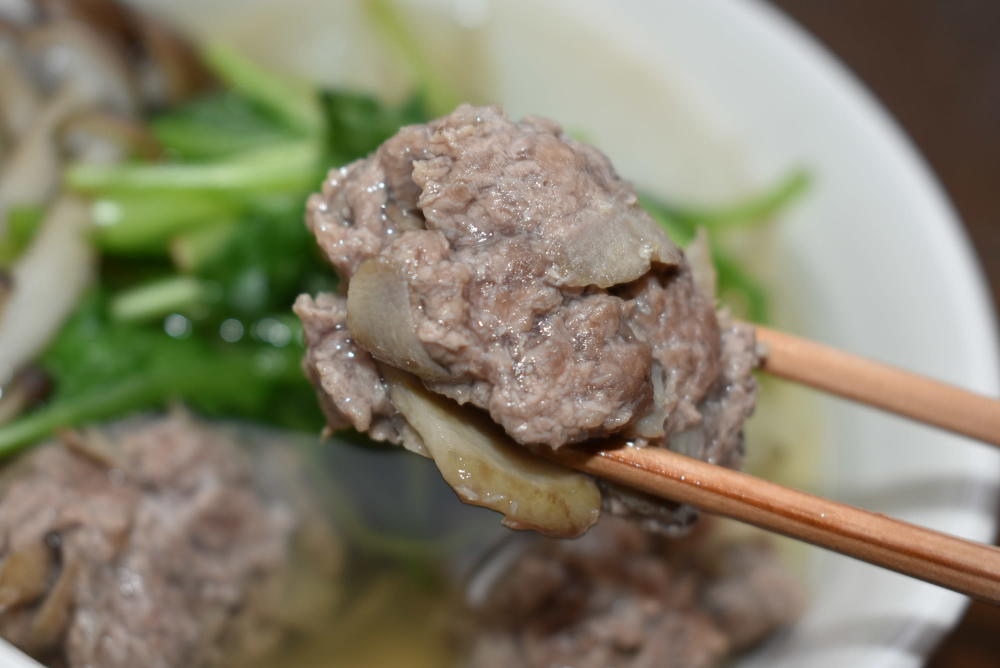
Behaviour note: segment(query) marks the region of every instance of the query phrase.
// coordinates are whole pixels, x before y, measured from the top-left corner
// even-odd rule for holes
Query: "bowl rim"
[[[925,239],[940,255],[947,270],[947,293],[954,301],[950,305],[960,312],[964,340],[979,361],[974,367],[964,369],[963,383],[970,389],[993,396],[1000,394],[1000,338],[997,318],[985,273],[955,206],[913,139],[867,85],[818,38],[778,7],[764,0],[744,0],[740,2],[705,0],[703,10],[716,12],[720,18],[727,18],[748,24],[773,41],[772,47],[797,60],[796,65],[810,76],[825,80],[828,96],[852,114],[852,120],[878,142],[877,149],[907,181],[913,194],[926,210],[920,226]],[[937,588],[927,601],[927,609],[935,605],[934,618],[943,623],[929,627],[916,624],[895,630],[892,646],[921,648],[910,657],[910,661],[920,662],[956,624],[971,599]],[[994,508],[1000,493],[994,483],[1000,478],[1000,467],[992,471],[991,481],[981,479],[971,480],[965,497]],[[989,542],[996,539],[999,519],[992,511],[976,539]],[[911,665],[901,655],[890,665]],[[912,636],[918,632],[922,635],[917,643]]]

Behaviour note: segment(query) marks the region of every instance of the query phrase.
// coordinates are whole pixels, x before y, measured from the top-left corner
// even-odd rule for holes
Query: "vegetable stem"
[[[148,402],[155,393],[155,386],[151,378],[131,377],[121,382],[113,384],[99,392],[94,391],[71,402],[58,403],[31,413],[11,423],[0,428],[0,458],[10,456],[48,436],[57,429],[93,420],[108,418],[127,412]]]
[[[11,207],[7,214],[7,230],[5,235],[0,236],[0,266],[7,266],[15,262],[21,254],[29,245],[38,229],[45,214],[45,210],[42,206],[28,205]]]
[[[667,214],[676,221],[694,227],[703,226],[711,230],[727,227],[750,225],[774,216],[805,191],[809,183],[808,173],[800,169],[790,173],[775,186],[760,194],[755,195],[744,201],[718,208],[704,208],[662,205]]]
[[[207,262],[218,255],[230,242],[237,230],[238,224],[234,222],[224,222],[204,226],[177,236],[169,243],[169,253],[172,260],[179,270],[186,272],[196,272],[203,268]]]
[[[423,48],[416,34],[407,24],[393,0],[367,0],[366,4],[369,15],[376,27],[382,31],[386,42],[396,46],[416,79],[425,101],[433,116],[439,116],[451,112],[463,99],[438,73],[429,61]]]
[[[261,68],[232,49],[216,44],[204,49],[203,56],[208,66],[233,90],[255,101],[293,129],[308,135],[314,135],[320,131],[322,124],[316,90],[306,84],[291,81],[288,77],[275,74]]]
[[[267,191],[306,190],[318,180],[319,164],[319,148],[317,142],[304,140],[283,143],[247,151],[217,162],[188,164],[172,163],[129,165],[106,165],[81,163],[71,166],[66,173],[66,180],[70,187],[85,192],[143,193],[155,192],[188,194],[202,192],[243,194]]]
[[[105,251],[125,254],[153,250],[160,250],[171,237],[224,220],[234,218],[239,212],[240,204],[219,194],[201,193],[189,193],[183,197],[141,193],[125,193],[101,198],[94,202],[92,209],[93,222],[96,226],[95,240]]]
[[[120,322],[135,322],[151,320],[162,317],[174,312],[185,310],[211,299],[212,293],[211,285],[189,276],[172,276],[137,286],[116,295],[109,304],[109,311],[112,318]]]

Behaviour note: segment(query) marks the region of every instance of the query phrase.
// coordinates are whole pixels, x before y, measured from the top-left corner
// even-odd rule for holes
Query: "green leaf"
[[[712,255],[717,274],[719,298],[732,307],[738,316],[744,317],[753,322],[764,324],[770,322],[770,301],[766,290],[760,282],[746,271],[737,260],[713,243]]]
[[[227,87],[253,101],[289,127],[305,135],[314,135],[320,131],[322,121],[317,102],[316,90],[310,85],[264,69],[239,53],[221,44],[212,44],[202,54],[207,64],[224,83]]]
[[[220,91],[195,100],[158,116],[151,121],[151,130],[169,154],[185,159],[196,160],[216,159],[294,138],[294,133],[263,112],[258,105],[231,91]]]
[[[102,250],[118,254],[141,253],[164,250],[167,241],[174,236],[234,218],[239,214],[241,206],[238,200],[214,193],[193,192],[180,196],[168,193],[123,192],[106,196],[96,200],[92,206],[92,218],[95,225],[94,239]]]
[[[369,95],[355,92],[330,90],[321,93],[321,103],[326,123],[325,146],[329,162],[336,165],[342,165],[370,154],[382,143],[396,133],[404,125],[426,122],[429,118],[421,97],[417,95],[396,106],[388,105]]]
[[[131,412],[162,407],[173,401],[181,401],[205,415],[248,418],[293,429],[318,430],[323,422],[311,387],[301,372],[300,361],[304,352],[298,337],[290,336],[277,344],[248,337],[238,343],[227,343],[206,331],[172,337],[159,324],[145,325],[113,321],[107,313],[108,296],[95,290],[83,303],[39,362],[56,383],[54,396],[42,408],[0,427],[0,456],[8,455],[51,434],[55,430],[122,416]]]
[[[6,234],[0,237],[0,267],[8,266],[17,260],[25,249],[30,245],[40,225],[45,213],[44,206],[24,205],[11,207],[7,214],[7,225]]]
[[[225,193],[244,196],[267,192],[306,191],[319,181],[320,175],[318,143],[310,140],[297,140],[254,149],[214,162],[206,163],[104,164],[77,163],[66,171],[66,183],[74,189],[89,193],[106,193],[119,195],[130,193],[169,193],[185,197],[193,193]]]
[[[679,246],[685,246],[693,240],[696,233],[697,227],[682,219],[675,217],[670,206],[648,194],[639,193],[639,203],[655,221],[659,223],[672,241]]]
[[[299,293],[334,289],[336,276],[320,255],[311,234],[302,222],[302,213],[300,205],[280,213],[272,212],[252,214],[239,222],[238,233],[229,236],[212,256],[203,259],[195,273],[202,279],[222,286],[223,294],[219,309],[227,317],[259,317],[271,311],[287,312]]]
[[[217,287],[189,276],[170,276],[139,285],[117,294],[110,300],[109,311],[111,319],[122,322],[136,322],[160,319],[174,312],[186,312],[193,308],[211,302],[218,291]]]
[[[773,187],[742,201],[718,207],[705,208],[678,206],[660,203],[661,212],[680,225],[694,229],[703,226],[714,232],[724,228],[752,225],[768,220],[787,207],[807,189],[810,181],[808,173],[803,170],[794,170]]]

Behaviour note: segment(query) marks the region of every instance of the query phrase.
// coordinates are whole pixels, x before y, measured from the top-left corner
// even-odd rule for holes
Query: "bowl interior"
[[[998,388],[994,328],[978,271],[946,200],[913,149],[862,88],[806,35],[768,7],[752,1],[623,0],[615,3],[592,0],[411,0],[405,4],[414,23],[433,45],[430,58],[474,100],[502,102],[513,117],[532,112],[556,118],[606,151],[626,178],[661,195],[692,201],[725,199],[765,184],[791,166],[806,166],[814,176],[813,190],[776,227],[757,261],[774,282],[777,325],[828,343],[988,393]],[[844,501],[977,540],[991,539],[1000,455],[982,446],[837,401],[803,394],[773,428],[813,473],[789,481]],[[743,660],[747,666],[914,665],[959,614],[965,600],[958,595],[828,553],[809,548],[804,560],[813,601],[801,624]],[[399,95],[408,88],[408,76],[397,55],[366,28],[358,1],[286,0],[280,4],[257,0],[139,0],[206,38],[226,40],[283,70],[321,81]]]

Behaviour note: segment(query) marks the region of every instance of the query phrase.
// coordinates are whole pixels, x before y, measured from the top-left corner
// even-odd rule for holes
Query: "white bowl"
[[[669,197],[709,201],[764,184],[791,165],[805,165],[816,181],[807,198],[787,215],[773,236],[770,269],[780,277],[778,324],[813,338],[989,394],[998,394],[997,338],[982,279],[952,208],[915,150],[873,98],[816,42],[769,6],[752,0],[411,0],[417,23],[434,36],[438,59],[471,90],[505,104],[512,116],[533,112],[558,119],[604,148],[626,178]],[[841,402],[816,398],[823,415],[817,488],[825,495],[978,541],[992,539],[1000,454],[987,447]],[[749,666],[916,666],[961,613],[966,600],[957,594],[811,547],[806,554],[812,601],[805,618],[789,633],[772,640],[739,664]],[[137,0],[137,4],[156,7],[203,38],[223,38],[281,68],[330,83],[368,87],[390,94],[406,88],[406,76],[369,31],[359,28],[357,2],[313,0]],[[784,437],[813,441],[816,436],[797,431],[801,416],[788,414]],[[434,27],[433,18],[444,14],[468,27]],[[0,665],[19,666],[1,653]]]

